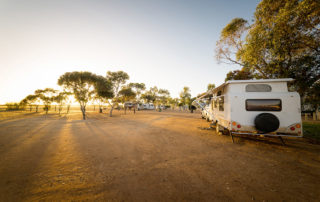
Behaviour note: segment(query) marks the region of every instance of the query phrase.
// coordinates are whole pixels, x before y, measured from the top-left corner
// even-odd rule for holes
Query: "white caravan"
[[[146,104],[139,104],[138,109],[141,110],[153,110],[154,109],[154,105],[151,103],[152,104],[148,103]]]
[[[293,79],[288,78],[284,79],[273,79],[251,80],[236,80],[228,81],[216,88],[209,91],[200,97],[194,102],[197,106],[201,106],[201,100],[206,99],[210,99],[209,108],[200,107],[208,113],[213,122],[216,127],[217,132],[221,132],[232,135],[235,134],[258,135],[273,136],[285,136],[302,137],[302,130],[300,97],[297,92],[288,92],[287,82],[293,81]]]

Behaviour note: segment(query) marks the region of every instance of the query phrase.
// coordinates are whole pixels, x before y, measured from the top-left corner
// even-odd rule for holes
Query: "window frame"
[[[245,102],[245,107],[246,111],[258,112],[261,111],[276,112],[281,112],[282,110],[282,100],[280,99],[275,99],[271,98],[273,99],[270,99],[266,98],[268,99],[262,98],[264,99],[246,99]],[[249,101],[252,100],[261,100],[259,101],[264,100],[275,100],[280,101],[280,110],[270,110],[266,109],[258,110],[248,110],[248,101]]]
[[[218,110],[220,111],[224,111],[224,104],[225,102],[224,95],[217,97],[218,106]],[[222,101],[222,107],[221,104],[221,99]]]
[[[268,84],[247,84],[245,87],[245,92],[251,93],[252,92],[272,92],[272,86]],[[248,91],[248,89],[247,88],[251,86],[267,86],[271,89],[267,91]]]

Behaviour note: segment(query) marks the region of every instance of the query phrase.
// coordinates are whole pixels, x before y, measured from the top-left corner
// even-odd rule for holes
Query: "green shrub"
[[[15,110],[19,110],[24,108],[24,106],[23,106],[18,103],[6,103],[7,109],[9,111]]]
[[[303,125],[303,133],[304,137],[310,138],[318,140],[320,140],[320,123],[313,122],[315,123],[309,122],[304,122]]]

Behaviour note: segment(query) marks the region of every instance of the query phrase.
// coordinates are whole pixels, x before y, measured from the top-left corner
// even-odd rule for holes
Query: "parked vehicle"
[[[225,134],[244,134],[249,135],[282,136],[302,137],[301,107],[300,102],[300,95],[296,92],[288,92],[287,82],[293,81],[293,79],[287,78],[285,79],[244,80],[237,80],[229,81],[209,91],[195,100],[195,104],[199,103],[201,99],[209,99],[209,107],[203,107],[202,110],[209,114],[209,118],[216,127],[217,132],[222,132]]]
[[[158,107],[157,105],[157,109],[165,110],[167,108],[163,105],[159,105]]]
[[[128,109],[132,109],[134,106],[135,105],[131,102],[125,102],[124,105],[124,107]]]
[[[138,107],[139,110],[153,110],[154,109],[154,105],[152,103],[150,104],[151,103],[148,103],[144,104],[139,104]]]

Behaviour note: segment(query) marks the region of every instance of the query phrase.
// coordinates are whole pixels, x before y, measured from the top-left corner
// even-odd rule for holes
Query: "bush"
[[[7,109],[8,111],[19,110],[24,109],[24,106],[23,106],[18,103],[6,103]]]
[[[45,105],[43,108],[44,111],[49,111],[51,109],[51,105]]]
[[[303,125],[303,129],[304,137],[315,139],[319,141],[320,139],[320,123],[315,122],[311,123],[313,122],[304,122]]]

